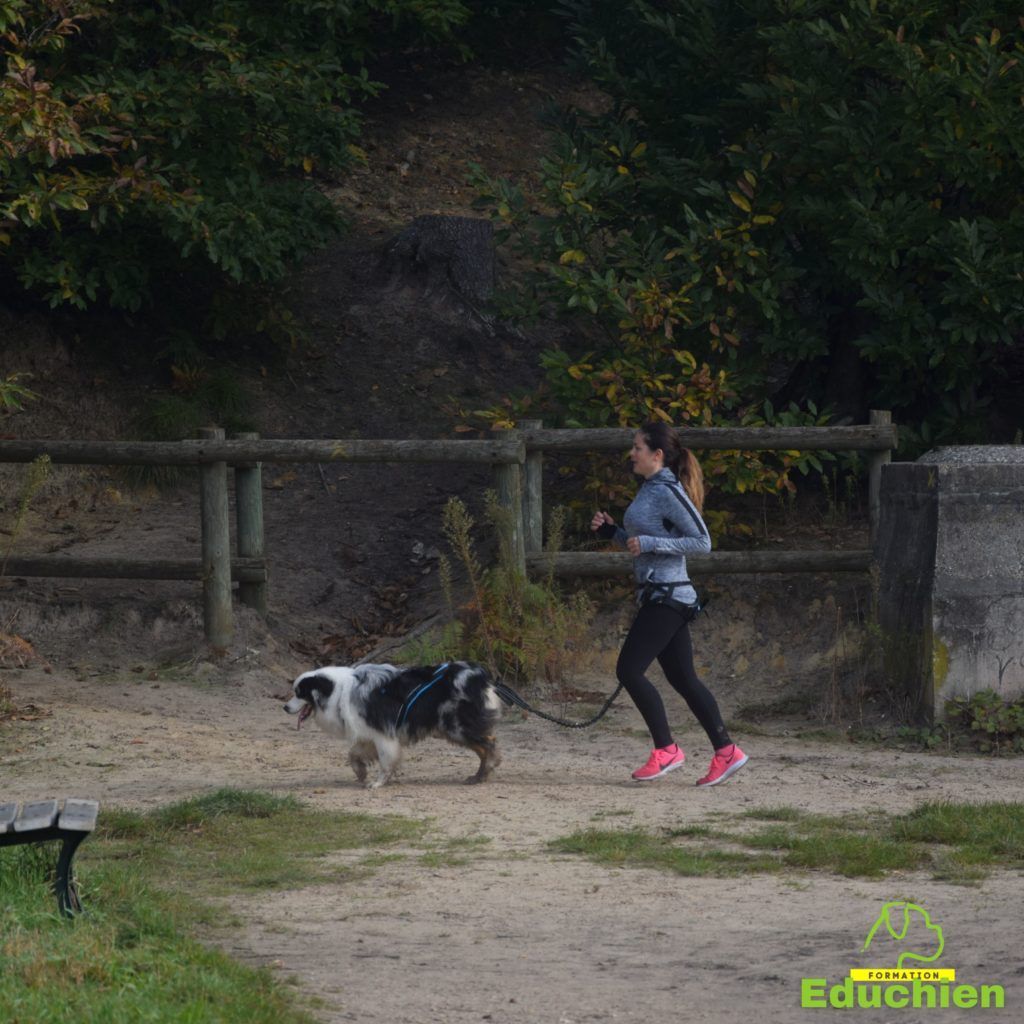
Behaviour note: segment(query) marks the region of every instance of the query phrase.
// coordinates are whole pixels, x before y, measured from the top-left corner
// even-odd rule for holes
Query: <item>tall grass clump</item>
[[[509,513],[500,504],[494,491],[485,494],[485,516],[497,535],[497,562],[486,569],[478,556],[473,536],[475,522],[463,502],[457,496],[449,499],[443,513],[443,531],[454,558],[441,556],[439,572],[441,584],[452,619],[442,635],[442,642],[449,646],[449,653],[485,663],[499,678],[520,682],[543,681],[553,684],[564,680],[577,653],[577,641],[585,634],[595,611],[587,595],[578,592],[566,597],[559,591],[552,573],[539,580],[531,580],[517,567],[513,552],[513,525]],[[565,527],[565,509],[558,508],[549,519],[547,550],[559,550]],[[455,566],[460,566],[466,577],[467,599],[460,603],[455,596]]]

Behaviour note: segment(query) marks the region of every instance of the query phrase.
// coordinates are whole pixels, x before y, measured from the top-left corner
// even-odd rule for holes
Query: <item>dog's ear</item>
[[[319,707],[323,707],[333,692],[335,685],[333,681],[324,675],[317,673],[309,673],[295,683],[295,693],[297,697]]]

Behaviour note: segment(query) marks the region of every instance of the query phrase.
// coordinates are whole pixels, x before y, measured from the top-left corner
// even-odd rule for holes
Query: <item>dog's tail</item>
[[[503,700],[499,695],[496,687],[492,683],[485,688],[483,695],[483,704],[487,711],[493,715],[500,716],[502,709]]]

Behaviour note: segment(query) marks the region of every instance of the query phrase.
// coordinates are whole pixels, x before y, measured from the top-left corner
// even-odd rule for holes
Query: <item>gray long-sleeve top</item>
[[[642,585],[645,581],[670,582],[687,580],[686,555],[692,552],[709,552],[711,548],[710,536],[702,518],[672,471],[665,468],[645,480],[623,518],[624,528],[616,526],[613,541],[624,548],[628,538],[639,537],[642,553],[634,558],[634,573],[637,583]],[[670,598],[689,604],[696,602],[697,596],[693,586],[686,585],[673,588]]]

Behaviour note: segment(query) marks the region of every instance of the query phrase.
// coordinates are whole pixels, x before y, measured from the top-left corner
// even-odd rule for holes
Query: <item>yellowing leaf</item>
[[[631,158],[636,158],[642,156],[645,152],[647,148],[647,142],[639,142],[633,149],[630,154]]]
[[[775,223],[776,217],[769,215],[756,215],[751,219],[754,224],[766,225]]]
[[[303,158],[302,164],[304,171],[308,174],[312,172],[313,166],[313,162],[311,158],[307,156]]]
[[[751,212],[751,206],[747,198],[740,193],[733,191],[729,191],[729,196],[733,203],[742,210],[746,212]]]
[[[579,250],[567,250],[561,254],[559,261],[560,265],[579,264],[585,262],[586,258],[585,254]]]
[[[618,165],[616,169],[620,175],[626,175],[630,174],[629,169],[623,165]]]

